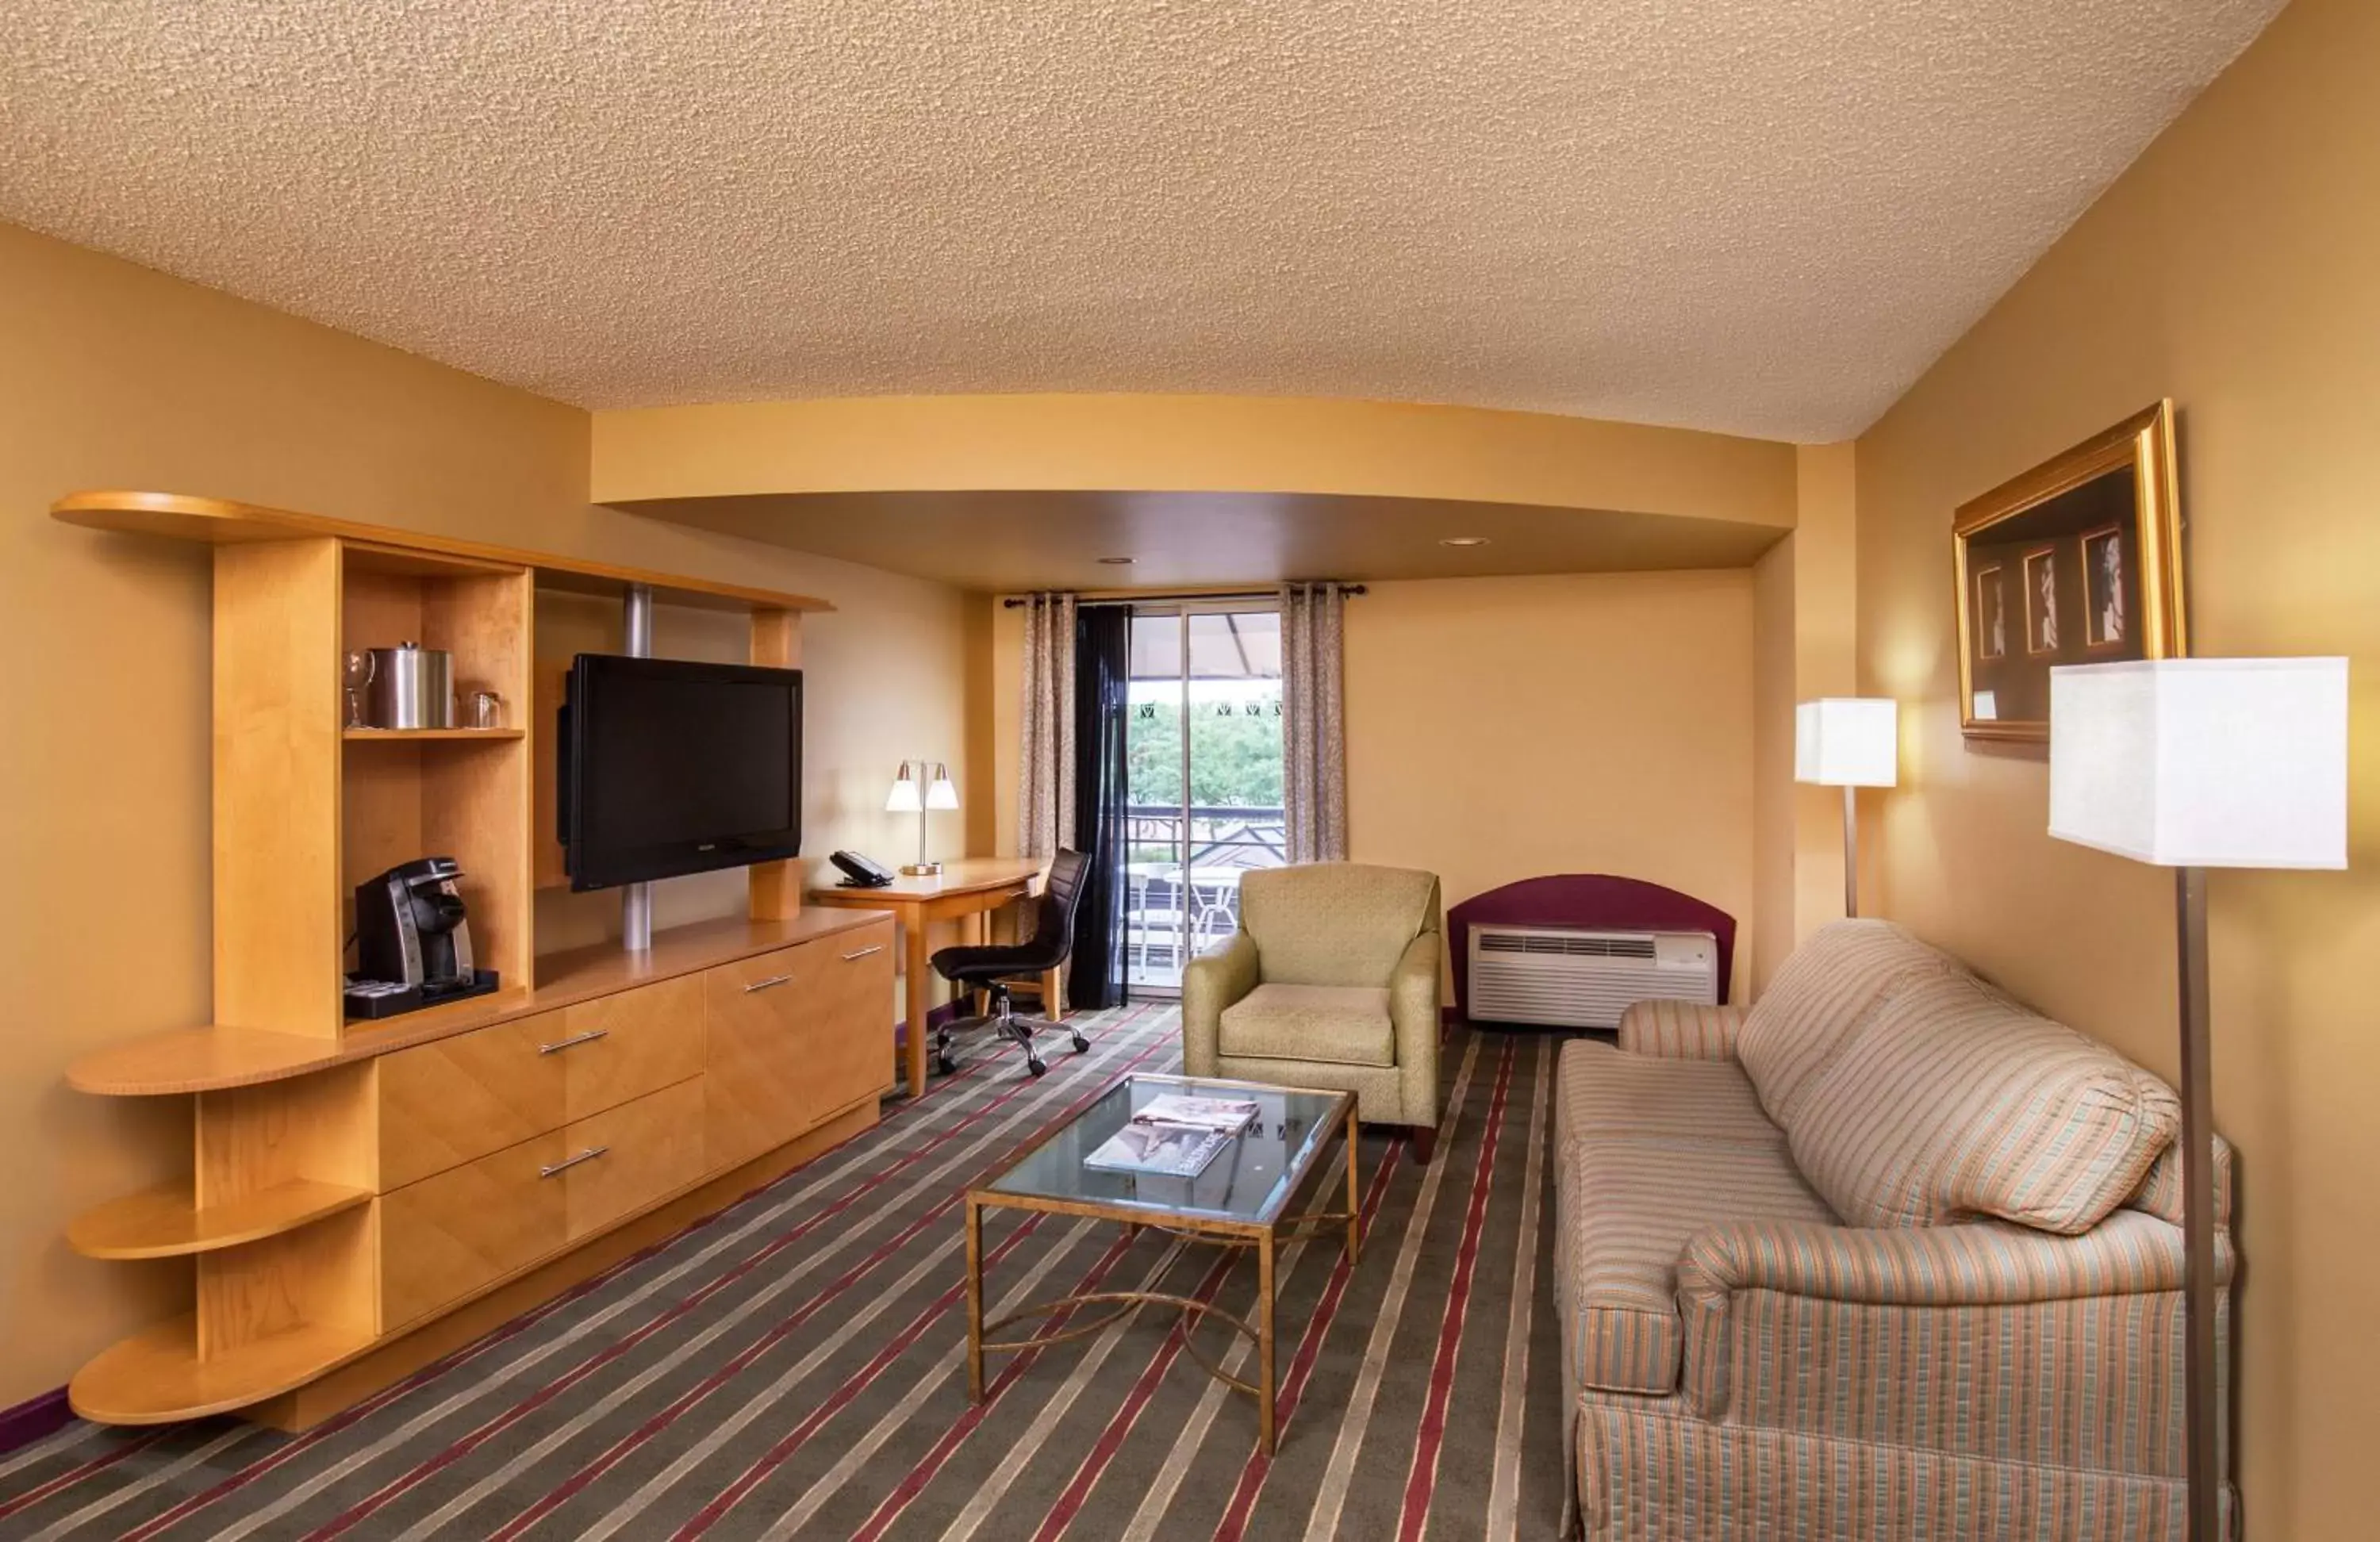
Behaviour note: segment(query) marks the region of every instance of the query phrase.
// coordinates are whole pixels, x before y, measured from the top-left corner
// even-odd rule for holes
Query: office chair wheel
[[[1087,1053],[1091,1047],[1088,1038],[1078,1031],[1072,1033],[1072,1043],[1076,1053]]]
[[[1046,1063],[1037,1053],[1029,1056],[1028,1064],[1030,1075],[1037,1078],[1045,1075],[1048,1068]]]
[[[941,1075],[948,1075],[956,1074],[959,1069],[959,1063],[953,1056],[945,1050],[937,1054],[937,1066]]]

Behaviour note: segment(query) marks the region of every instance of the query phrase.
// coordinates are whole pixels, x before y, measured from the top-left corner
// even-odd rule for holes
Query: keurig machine
[[[475,968],[466,906],[455,881],[464,875],[451,856],[431,856],[395,867],[358,886],[355,895],[358,967],[346,988],[347,1016],[375,1019],[496,990],[496,971]]]

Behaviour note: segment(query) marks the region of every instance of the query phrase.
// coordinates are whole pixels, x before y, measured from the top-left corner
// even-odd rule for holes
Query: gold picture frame
[[[2046,741],[2048,670],[2061,664],[2186,656],[2187,641],[2173,403],[2168,398],[1958,508],[1953,526],[1961,728],[1970,740]],[[1981,618],[1987,575],[1998,614]],[[2008,576],[2014,576],[2021,593],[2006,592]]]

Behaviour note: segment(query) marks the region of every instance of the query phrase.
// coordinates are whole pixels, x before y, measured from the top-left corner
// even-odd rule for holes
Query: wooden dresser
[[[820,601],[173,495],[102,493],[62,500],[60,519],[214,544],[214,1026],[140,1038],[85,1058],[69,1069],[70,1085],[96,1096],[193,1098],[197,1137],[189,1180],[99,1207],[69,1226],[71,1245],[94,1258],[191,1258],[194,1309],[102,1352],[72,1379],[73,1407],[102,1423],[153,1423],[229,1412],[301,1428],[871,1125],[891,1076],[893,919],[881,912],[803,908],[796,863],[751,869],[749,916],[657,932],[650,950],[535,951],[532,891],[557,875],[533,783],[551,774],[550,715],[529,670],[538,587],[611,592],[647,584],[664,601],[750,610],[755,662],[797,663],[799,613]],[[498,992],[376,1022],[346,1022],[339,987],[354,883],[396,863],[430,854],[458,857],[477,955],[504,977]],[[341,728],[340,653],[403,639],[452,650],[458,682],[502,693],[520,726],[404,733]]]

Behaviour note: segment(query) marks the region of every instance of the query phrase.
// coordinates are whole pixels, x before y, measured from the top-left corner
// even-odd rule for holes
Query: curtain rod
[[[1128,605],[1153,601],[1278,599],[1281,591],[1275,589],[1220,591],[1183,590],[1179,591],[1151,590],[1077,600],[1077,607]],[[1336,585],[1342,596],[1361,596],[1367,593],[1366,586],[1356,583]],[[1028,602],[1025,597],[1009,597],[1002,600],[1003,608],[1020,608]]]

